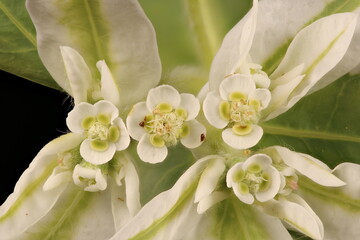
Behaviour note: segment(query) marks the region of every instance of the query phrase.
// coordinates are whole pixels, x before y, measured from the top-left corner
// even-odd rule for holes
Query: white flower
[[[186,148],[196,148],[204,141],[206,130],[204,126],[195,119],[200,109],[200,103],[192,94],[179,94],[176,89],[168,85],[162,85],[149,91],[146,102],[141,102],[134,105],[126,120],[129,133],[131,137],[138,141],[137,151],[141,159],[146,162],[155,163],[163,161],[166,157],[168,152],[167,147],[175,145],[180,141]]]
[[[272,63],[274,67],[273,71],[267,71],[269,78],[263,70],[261,65],[266,63],[260,61],[257,55],[253,60],[250,54],[254,52],[258,54],[265,44],[261,37],[256,35],[256,31],[258,8],[258,1],[254,0],[252,8],[246,16],[228,32],[211,65],[209,82],[201,92],[201,96],[208,90],[207,96],[204,101],[204,112],[207,119],[214,127],[219,128],[239,126],[234,119],[228,117],[227,110],[230,104],[224,104],[222,100],[231,100],[229,95],[223,96],[224,86],[228,87],[227,95],[240,89],[231,89],[232,85],[225,83],[238,76],[239,82],[248,81],[237,74],[243,74],[253,81],[253,85],[259,87],[263,92],[259,97],[258,101],[262,103],[262,112],[250,110],[255,117],[249,123],[240,125],[242,128],[225,129],[222,136],[224,141],[233,148],[242,149],[251,147],[257,144],[263,133],[261,128],[255,124],[277,117],[286,111],[307,94],[311,92],[313,87],[319,87],[319,83],[323,76],[336,66],[345,54],[350,44],[356,25],[357,15],[352,13],[344,13],[331,15],[320,19],[299,31],[288,46],[287,51],[281,61]],[[245,92],[242,87],[242,95],[250,96],[253,91],[253,87]],[[266,93],[264,88],[268,88],[270,93]],[[241,112],[248,112],[243,107]],[[238,83],[239,86],[244,83]]]
[[[214,91],[207,94],[203,104],[204,113],[207,119],[213,126],[221,129],[226,128],[222,133],[223,140],[229,145],[238,149],[244,149],[252,147],[261,139],[263,132],[262,128],[257,125],[260,119],[262,110],[268,106],[271,96],[269,90],[264,88],[256,89],[255,83],[249,75],[235,74],[223,80],[219,88],[220,95]]]
[[[83,133],[86,138],[81,144],[80,151],[81,156],[87,161],[93,164],[97,165],[106,163],[112,159],[116,151],[120,151],[126,149],[130,143],[130,139],[124,123],[122,119],[118,117],[119,115],[118,109],[110,102],[105,100],[101,100],[93,105],[83,102],[75,106],[66,119],[67,125],[72,132],[77,133]]]
[[[226,179],[227,185],[229,188],[233,188],[235,195],[243,202],[247,204],[252,204],[255,200],[262,202],[268,201],[274,198],[280,189],[280,185],[281,181],[279,172],[272,166],[271,167],[272,160],[270,157],[264,154],[256,154],[247,159],[245,162],[240,162],[236,164],[228,171]]]
[[[106,176],[103,175],[100,168],[98,168],[84,167],[79,164],[75,166],[72,176],[75,184],[81,187],[86,191],[94,192],[99,191],[105,190],[107,186],[107,181]]]

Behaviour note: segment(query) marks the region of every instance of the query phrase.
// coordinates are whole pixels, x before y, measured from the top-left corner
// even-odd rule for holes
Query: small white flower
[[[168,85],[162,85],[149,91],[146,102],[140,102],[134,105],[132,110],[127,117],[127,126],[131,137],[138,141],[137,151],[141,159],[146,162],[155,163],[163,161],[166,157],[168,152],[167,147],[175,145],[180,141],[186,148],[196,148],[203,142],[206,131],[205,127],[195,119],[200,109],[200,104],[197,98],[190,94],[179,94],[176,89]]]
[[[262,66],[258,64],[254,63],[244,62],[239,68],[236,72],[252,76],[253,79],[257,87],[262,88],[267,88],[270,86],[270,82],[271,82],[267,74],[263,71],[262,70]]]
[[[98,191],[102,191],[106,189],[107,185],[107,181],[105,176],[101,172],[100,168],[92,168],[84,167],[79,164],[75,166],[73,173],[73,180],[75,184],[81,187],[86,191],[94,192]]]
[[[279,172],[275,168],[271,166],[272,161],[270,157],[264,154],[256,154],[249,158],[244,162],[240,162],[236,164],[228,171],[226,179],[227,185],[229,188],[233,188],[235,195],[243,202],[247,204],[251,204],[256,200],[263,202],[268,201],[274,198],[280,189],[281,181]]]
[[[219,94],[214,91],[208,93],[204,101],[203,107],[205,116],[211,125],[219,129],[226,128],[222,133],[222,137],[225,142],[232,147],[239,149],[244,149],[252,147],[261,139],[263,132],[262,128],[257,125],[261,117],[261,111],[267,107],[271,98],[270,90],[263,88],[257,89],[254,81],[250,75],[234,74],[223,80],[219,88]]]
[[[87,138],[81,143],[80,150],[81,156],[87,161],[93,164],[97,165],[106,163],[112,159],[116,151],[120,151],[126,149],[130,142],[130,138],[124,123],[122,119],[119,116],[118,110],[110,101],[102,100],[93,105],[84,102],[77,104],[74,108],[68,115],[67,120],[66,118],[67,125],[72,132],[77,133],[83,133]]]

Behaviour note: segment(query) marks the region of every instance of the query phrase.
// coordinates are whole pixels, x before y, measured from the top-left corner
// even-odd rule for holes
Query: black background
[[[0,205],[4,202],[8,195],[13,192],[14,186],[21,175],[42,147],[50,141],[68,131],[66,125],[65,121],[67,114],[72,108],[72,99],[64,93],[21,78],[11,74],[1,71],[0,80],[0,120],[0,142],[1,146],[0,151],[1,156],[0,161]]]

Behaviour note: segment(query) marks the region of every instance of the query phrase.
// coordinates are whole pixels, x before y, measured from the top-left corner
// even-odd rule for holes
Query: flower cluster
[[[160,85],[161,67],[154,30],[137,1],[127,0],[110,0],[97,3],[86,1],[80,3],[37,0],[27,0],[27,7],[37,31],[38,51],[45,66],[54,79],[74,100],[74,106],[65,121],[70,132],[52,141],[42,149],[20,179],[15,191],[0,208],[0,239],[36,238],[41,239],[59,238],[86,239],[216,239],[239,238],[245,234],[247,239],[292,239],[286,228],[297,231],[314,239],[329,239],[333,221],[323,221],[328,215],[321,206],[322,199],[314,199],[312,193],[318,190],[325,196],[338,192],[358,203],[360,197],[353,194],[360,187],[350,182],[347,173],[353,171],[359,176],[360,166],[355,164],[342,164],[332,171],[326,164],[307,154],[297,152],[273,143],[263,149],[259,143],[266,132],[264,123],[286,112],[302,98],[335,80],[326,75],[334,69],[344,74],[355,67],[341,61],[348,58],[348,50],[356,31],[357,15],[349,12],[330,15],[308,23],[306,27],[301,28],[286,47],[286,51],[270,69],[260,56],[262,52],[259,45],[258,14],[268,4],[265,0],[263,5],[254,0],[251,10],[226,36],[212,63],[208,82],[203,86],[198,96],[188,93],[180,93],[170,82]],[[148,186],[146,182],[147,168],[158,168],[161,162],[168,163],[173,149],[181,149],[180,159],[192,154],[198,158],[177,180],[174,186],[154,197],[141,208],[140,196]],[[237,231],[236,223],[227,223],[233,219],[249,222],[254,231],[242,227]],[[347,236],[356,236],[353,226]],[[91,35],[86,31],[90,19]],[[74,13],[74,8],[87,10]],[[213,230],[214,221],[220,230]],[[167,175],[154,177],[164,180]],[[345,231],[341,225],[337,231]],[[51,222],[50,230],[46,222]]]

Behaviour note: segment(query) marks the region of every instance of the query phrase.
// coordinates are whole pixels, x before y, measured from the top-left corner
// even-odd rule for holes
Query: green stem
[[[220,45],[221,41],[218,30],[216,26],[215,20],[217,19],[215,14],[213,2],[206,0],[184,0],[185,2],[186,8],[192,28],[195,41],[199,50],[198,52],[202,61],[204,66],[209,69],[212,61]]]

